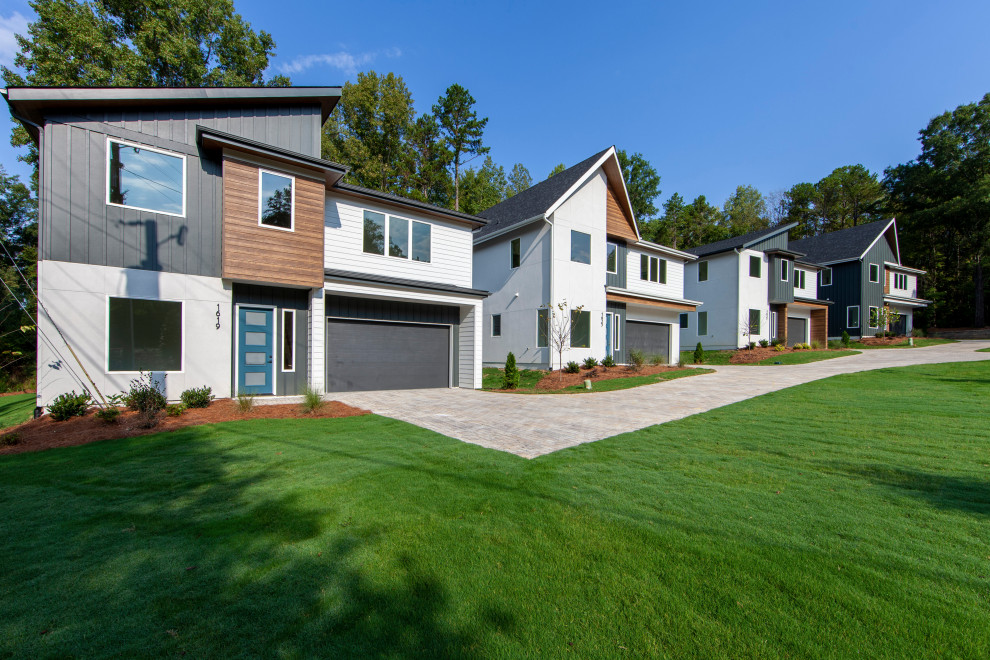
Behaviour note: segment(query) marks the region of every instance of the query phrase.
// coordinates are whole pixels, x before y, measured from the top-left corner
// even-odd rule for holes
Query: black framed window
[[[295,314],[295,310],[283,310],[282,337],[282,372],[288,372],[295,371]]]
[[[491,332],[493,337],[501,337],[501,314],[493,314],[491,320]]]
[[[706,312],[698,312],[698,335],[701,336],[707,335],[708,313]]]
[[[586,233],[573,230],[571,232],[571,261],[586,264],[591,264],[591,235]]]
[[[688,313],[679,313],[679,326],[681,329],[685,329],[689,328],[689,317]]]
[[[698,281],[700,282],[707,281],[709,276],[709,261],[703,261],[699,262],[698,269]]]
[[[367,253],[385,255],[385,215],[383,214],[365,210],[364,214],[363,237],[363,251]]]
[[[872,283],[879,283],[880,279],[880,270],[878,264],[869,264],[869,281]]]
[[[108,178],[107,203],[155,212],[180,216],[185,216],[185,157],[177,154],[172,154],[133,144],[108,140]]]
[[[510,243],[510,268],[514,269],[519,267],[521,262],[521,238],[515,238]]]
[[[613,274],[617,273],[618,253],[618,245],[611,243],[607,243],[607,255],[606,268],[607,272]]]
[[[590,311],[585,311],[571,310],[571,331],[570,346],[574,348],[589,348],[591,339],[591,315]]]
[[[550,325],[550,314],[548,309],[539,309],[537,312],[537,347],[549,347]]]
[[[830,286],[832,282],[832,272],[831,268],[826,268],[819,272],[819,285],[823,287],[826,286]]]
[[[182,302],[110,297],[109,301],[108,320],[108,371],[134,372],[141,371],[182,371]]]
[[[860,310],[859,306],[849,306],[847,309],[847,328],[854,329],[858,329],[860,326],[859,314]]]
[[[761,330],[761,314],[760,310],[754,309],[749,309],[749,325],[747,335],[752,334],[760,334]]]

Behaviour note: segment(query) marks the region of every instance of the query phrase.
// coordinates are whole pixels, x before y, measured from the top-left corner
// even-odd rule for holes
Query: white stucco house
[[[694,255],[642,240],[631,207],[615,148],[611,147],[479,214],[488,223],[474,232],[474,288],[492,292],[483,304],[483,363],[489,366],[502,366],[511,350],[522,368],[559,368],[552,346],[548,309],[566,301],[571,314],[571,336],[563,356],[564,362],[611,356],[619,363],[627,362],[629,351],[635,349],[676,364],[679,356],[679,313],[694,311],[697,302],[684,296],[684,267],[695,259]]]

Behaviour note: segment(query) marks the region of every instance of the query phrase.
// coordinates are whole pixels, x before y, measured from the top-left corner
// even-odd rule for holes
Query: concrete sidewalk
[[[333,394],[334,399],[423,427],[466,442],[531,458],[580,444],[674,420],[796,385],[836,375],[883,368],[936,363],[990,360],[990,353],[978,353],[977,349],[990,347],[990,341],[965,341],[957,343],[923,348],[866,350],[857,355],[800,365],[760,366],[717,366],[714,373],[625,390],[586,394],[533,395],[494,393],[459,389],[442,389],[360,392]]]

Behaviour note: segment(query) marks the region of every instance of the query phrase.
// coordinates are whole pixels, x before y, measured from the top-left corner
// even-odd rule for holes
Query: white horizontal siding
[[[466,287],[472,287],[472,231],[467,225],[441,221],[415,212],[395,211],[382,205],[360,202],[328,193],[326,200],[325,223],[325,264],[327,268],[370,274],[449,284]],[[426,263],[382,255],[368,254],[363,251],[363,214],[365,209],[380,213],[431,224],[431,262]]]
[[[795,277],[794,296],[799,297],[817,299],[817,291],[818,275],[816,271],[802,269],[799,266],[795,268],[795,274],[799,271],[805,272],[805,287],[800,289],[797,285],[797,277]]]
[[[627,288],[632,291],[659,296],[675,298],[684,298],[684,264],[676,260],[667,259],[667,276],[665,284],[641,280],[640,255],[657,256],[662,259],[664,257],[651,253],[637,250],[631,246],[627,252]]]

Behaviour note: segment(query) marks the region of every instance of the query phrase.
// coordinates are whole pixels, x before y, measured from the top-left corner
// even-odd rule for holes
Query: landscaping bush
[[[841,336],[841,342],[844,347],[847,348],[850,346],[851,341],[850,336],[848,332],[844,330]]]
[[[927,335],[926,331],[922,328],[916,328],[913,328],[911,333],[913,337],[926,337]]]
[[[749,350],[754,350],[756,346],[756,342],[749,342],[748,347]]]
[[[772,346],[780,346],[785,345],[784,339],[776,338],[770,342]]]
[[[759,345],[764,348],[768,347],[770,344],[769,340],[765,339],[761,339],[759,342]]]
[[[655,354],[650,357],[650,364],[653,366],[661,366],[667,363],[666,357],[660,354]]]
[[[241,413],[247,413],[253,408],[254,402],[254,396],[249,394],[238,394],[236,400],[236,405]]]
[[[165,409],[167,415],[171,417],[179,417],[189,407],[184,403],[168,404]]]
[[[774,349],[778,352],[782,352],[786,351],[786,347],[783,343],[779,343],[775,345]]]
[[[608,355],[600,361],[601,366],[605,368],[612,368],[616,366],[616,363],[612,355]]]
[[[830,340],[832,341],[828,341],[827,345],[829,349],[838,349],[841,347],[841,343],[839,341],[835,340]]]
[[[583,362],[583,368],[588,369],[592,369],[598,365],[598,360],[593,357],[587,357]]]
[[[578,362],[574,361],[568,361],[565,367],[564,371],[569,374],[575,374],[580,372],[580,366]]]
[[[515,389],[519,386],[520,380],[520,374],[516,362],[516,357],[512,351],[507,354],[503,376],[502,389]]]
[[[160,383],[156,380],[151,372],[139,372],[139,378],[130,381],[130,388],[123,398],[128,407],[139,412],[140,416],[140,425],[144,428],[152,428],[159,423],[167,405],[167,399],[164,393],[164,374]]]
[[[325,405],[325,401],[321,392],[308,386],[306,386],[303,391],[303,401],[301,405],[304,413],[309,414],[317,411]]]
[[[818,350],[822,348],[822,346],[820,342],[816,340],[815,340],[810,343],[810,348],[814,350]]]
[[[121,413],[120,409],[114,405],[110,405],[99,409],[95,412],[95,417],[108,424],[117,422]]]
[[[74,391],[59,395],[47,409],[52,419],[56,421],[64,421],[76,416],[83,416],[88,409],[91,398],[87,391],[77,395]]]
[[[874,336],[877,338],[882,338],[886,336],[886,333],[882,331],[877,331]]]
[[[885,336],[889,338],[893,338],[897,336],[896,332],[892,331],[887,331],[885,334]]]
[[[641,370],[646,361],[645,353],[636,349],[631,349],[628,354],[629,360],[634,370]]]
[[[0,447],[5,447],[17,445],[20,441],[20,437],[18,433],[14,432],[8,432],[6,433],[0,434]]]
[[[189,408],[204,408],[208,407],[214,398],[211,387],[206,386],[199,388],[191,388],[182,392],[180,396],[181,401]]]
[[[693,356],[693,362],[696,364],[702,364],[705,359],[705,353],[701,342],[699,341],[696,346]]]

